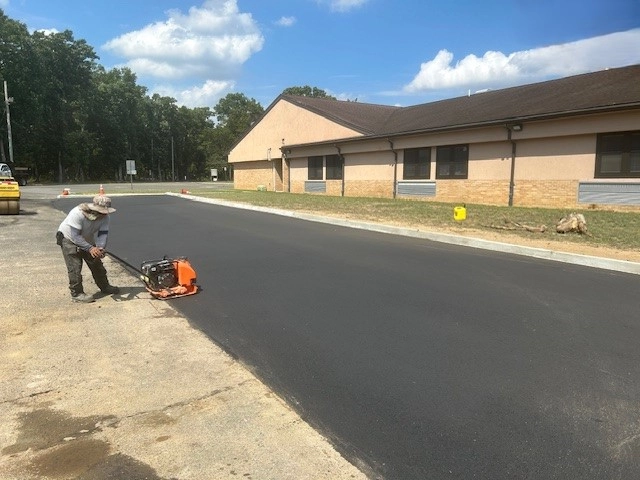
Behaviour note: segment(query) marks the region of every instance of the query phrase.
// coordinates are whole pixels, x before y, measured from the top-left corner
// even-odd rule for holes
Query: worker
[[[96,284],[103,294],[119,294],[119,288],[109,284],[106,270],[101,260],[105,255],[109,229],[109,214],[116,211],[111,205],[111,199],[103,195],[96,195],[91,203],[82,203],[73,208],[59,226],[56,237],[58,246],[60,245],[68,273],[71,296],[73,302],[91,303],[95,301],[94,296],[86,294],[83,287],[81,271],[84,261],[89,268]]]

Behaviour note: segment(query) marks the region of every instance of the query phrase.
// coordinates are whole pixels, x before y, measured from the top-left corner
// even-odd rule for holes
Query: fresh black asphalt
[[[116,197],[109,249],[134,265],[164,256],[189,256],[204,290],[196,296],[172,300],[172,304],[212,339],[239,358],[335,444],[349,458],[363,462],[378,476],[389,479],[492,478],[598,479],[640,478],[640,421],[637,414],[637,400],[640,396],[640,319],[638,313],[638,276],[318,223],[190,201],[168,196]],[[68,211],[78,200],[61,198],[56,205]]]

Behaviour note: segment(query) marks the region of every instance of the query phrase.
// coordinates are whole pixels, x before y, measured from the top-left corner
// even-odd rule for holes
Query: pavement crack
[[[634,442],[639,439],[640,439],[640,433],[633,435],[627,437],[617,444],[616,449],[619,453],[620,452],[630,444]]]
[[[117,428],[122,421],[132,419],[138,418],[159,413],[164,413],[173,409],[185,407],[217,396],[235,389],[242,386],[252,380],[246,380],[237,384],[216,389],[197,397],[193,397],[172,403],[161,408],[148,410],[137,412],[117,418],[113,419],[113,421],[106,421],[102,424],[106,427],[110,427]]]
[[[27,399],[33,398],[38,396],[47,394],[52,392],[56,390],[53,389],[50,389],[42,391],[34,392],[30,394],[14,398],[1,401],[0,404],[12,404],[17,403],[23,401]]]

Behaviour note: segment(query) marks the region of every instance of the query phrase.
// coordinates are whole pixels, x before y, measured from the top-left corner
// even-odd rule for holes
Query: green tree
[[[264,113],[263,107],[254,99],[250,99],[241,93],[232,93],[222,98],[214,108],[213,112],[216,121],[214,129],[205,131],[201,139],[204,144],[204,148],[208,158],[208,166],[212,168],[223,168],[228,165],[227,156],[231,149],[260,118]]]
[[[91,80],[97,56],[91,47],[83,40],[75,40],[71,31],[67,30],[61,33],[47,34],[35,31],[32,35],[33,46],[36,53],[34,60],[38,66],[36,77],[33,81],[37,82],[39,115],[35,123],[38,132],[36,150],[38,156],[37,161],[46,169],[51,171],[53,166],[57,165],[58,175],[60,180],[67,176],[82,179],[86,176],[86,166],[77,158],[69,157],[68,135],[75,135],[82,127],[76,123],[75,111],[91,86]]]
[[[145,109],[144,101],[147,88],[137,85],[135,75],[129,68],[106,70],[101,67],[94,71],[93,80],[93,95],[85,100],[84,105],[88,119],[88,129],[94,133],[97,140],[95,148],[91,153],[93,177],[123,179],[126,159],[136,160],[136,167],[144,171],[147,148],[146,144]]]
[[[0,8],[0,86],[1,91],[3,87],[2,82],[7,81],[9,96],[13,98],[11,106],[11,112],[13,147],[16,162],[21,164],[28,161],[34,138],[31,134],[33,122],[38,119],[37,110],[38,97],[36,87],[33,82],[35,70],[34,59],[35,57],[31,37],[25,24],[9,19]],[[3,160],[8,160],[7,131],[5,103],[3,98],[1,110],[3,116],[0,120],[0,146]]]
[[[254,99],[250,99],[241,93],[230,93],[221,99],[213,109],[213,113],[216,118],[217,126],[223,128],[228,129],[234,141],[238,140],[264,113],[263,107]]]
[[[284,95],[288,95],[303,96],[317,98],[325,98],[329,99],[336,100],[336,97],[329,95],[323,90],[319,88],[306,85],[304,86],[296,86],[287,88],[281,93]]]
[[[175,99],[153,93],[152,97],[147,97],[145,101],[145,123],[147,126],[147,139],[146,144],[150,149],[148,153],[150,177],[159,180],[171,179],[172,169],[172,138],[174,135],[174,128],[175,120],[178,114],[178,107]]]

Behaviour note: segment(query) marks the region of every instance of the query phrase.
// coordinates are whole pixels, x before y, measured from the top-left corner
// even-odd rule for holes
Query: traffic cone
[[[62,194],[62,195],[66,196],[69,195],[70,189],[68,188],[64,188]]]
[[[99,189],[99,193],[100,195],[104,195],[105,192],[102,184],[101,184]]]

